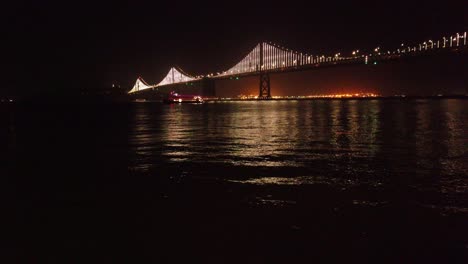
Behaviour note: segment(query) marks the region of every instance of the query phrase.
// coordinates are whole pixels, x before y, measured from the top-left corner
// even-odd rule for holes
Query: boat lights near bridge
[[[6,97],[4,98],[0,98],[0,103],[12,103],[16,101],[11,97]]]

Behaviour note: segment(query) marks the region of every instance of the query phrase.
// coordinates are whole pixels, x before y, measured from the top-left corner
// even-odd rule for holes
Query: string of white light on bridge
[[[198,79],[194,77],[192,77],[173,67],[169,70],[169,71],[167,75],[165,76],[161,82],[155,85],[148,85],[140,76],[137,80],[134,86],[130,92],[128,93],[131,93],[143,90],[172,84],[183,83],[189,82]]]
[[[340,52],[332,56],[318,55],[311,55],[297,52],[272,43],[260,43],[255,46],[252,51],[245,56],[241,61],[226,71],[193,77],[185,73],[181,70],[173,67],[160,83],[153,85],[148,85],[140,76],[137,80],[130,93],[172,84],[185,83],[205,78],[216,78],[233,76],[264,71],[285,70],[306,65],[315,65],[327,63],[334,63],[355,61],[359,60],[368,63],[369,59],[383,56],[402,55],[439,49],[456,48],[463,46],[467,46],[467,31],[462,34],[458,33],[454,35],[436,40],[431,40],[425,41],[416,45],[407,46],[402,44],[396,50],[383,52],[380,47],[375,48],[371,53],[364,54],[358,50],[352,51],[351,56],[342,56]]]

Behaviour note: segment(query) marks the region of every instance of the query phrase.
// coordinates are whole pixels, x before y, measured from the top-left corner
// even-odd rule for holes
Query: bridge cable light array
[[[178,69],[174,67],[172,67],[162,81],[155,85],[148,85],[140,76],[137,80],[132,90],[128,93],[132,93],[144,90],[172,84],[185,83],[196,80],[201,78],[193,77],[185,73],[180,69]]]

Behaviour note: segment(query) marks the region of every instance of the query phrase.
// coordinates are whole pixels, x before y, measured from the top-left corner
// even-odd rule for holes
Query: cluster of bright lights
[[[344,94],[322,94],[314,95],[292,96],[272,96],[273,99],[304,99],[323,98],[365,98],[380,97],[380,95],[379,94],[371,93],[346,93]],[[258,95],[239,95],[236,99],[246,100],[257,99],[258,99]],[[230,98],[223,98],[226,99],[232,99]]]
[[[371,93],[348,93],[344,94],[328,94],[310,95],[304,97],[307,98],[363,98],[373,97],[377,97],[381,96],[379,94]]]
[[[238,97],[236,98],[241,99],[257,99],[258,97],[258,95],[238,95]]]

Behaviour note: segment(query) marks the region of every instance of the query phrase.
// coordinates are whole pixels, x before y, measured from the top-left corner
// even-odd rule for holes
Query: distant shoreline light
[[[370,93],[355,93],[351,94],[321,94],[315,95],[293,96],[272,96],[272,99],[293,99],[298,98],[296,99],[309,98],[363,98],[376,97],[380,97],[381,95],[380,94]],[[236,97],[238,98],[236,99],[243,99],[247,100],[254,99],[258,99],[258,95],[240,95]]]

